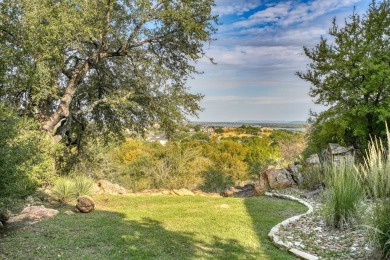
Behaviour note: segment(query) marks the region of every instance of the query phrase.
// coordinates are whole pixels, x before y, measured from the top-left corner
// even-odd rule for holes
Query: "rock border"
[[[296,201],[304,205],[308,208],[307,212],[300,215],[294,216],[287,219],[274,226],[270,231],[268,235],[269,239],[277,246],[280,248],[286,249],[287,250],[292,254],[302,259],[309,260],[317,260],[320,258],[318,257],[302,251],[298,249],[291,247],[282,241],[276,233],[278,232],[281,226],[285,226],[292,222],[296,221],[302,217],[313,212],[314,210],[312,206],[307,202],[293,196],[269,192],[266,192],[265,195],[271,197],[275,197],[283,199],[291,200],[292,201]]]

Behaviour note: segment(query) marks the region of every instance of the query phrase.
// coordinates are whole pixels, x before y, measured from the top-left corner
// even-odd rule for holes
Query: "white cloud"
[[[300,104],[304,103],[305,104],[310,103],[312,102],[310,98],[306,97],[300,98],[278,97],[267,96],[255,97],[250,97],[230,96],[209,96],[205,97],[204,102],[213,102],[211,103],[218,102],[234,104],[238,104],[242,103],[249,104],[263,105],[270,104]]]
[[[241,14],[255,8],[259,5],[259,1],[253,0],[242,1],[230,0],[219,0],[221,1],[217,1],[216,6],[214,9],[214,13],[215,13],[221,16],[233,14]]]

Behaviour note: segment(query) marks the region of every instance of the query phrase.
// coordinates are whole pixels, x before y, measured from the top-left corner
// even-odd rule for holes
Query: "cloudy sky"
[[[201,104],[205,111],[199,113],[199,118],[190,118],[199,121],[228,121],[251,120],[267,120],[284,121],[307,120],[310,110],[319,111],[324,108],[313,105],[312,99],[307,95],[310,85],[296,76],[295,71],[304,71],[309,61],[303,53],[303,46],[312,47],[318,43],[321,36],[328,38],[328,32],[334,16],[341,25],[345,18],[352,14],[355,8],[357,13],[365,13],[371,0],[292,0],[288,1],[256,0],[216,0],[217,5],[214,9],[214,13],[219,15],[220,24],[218,28],[218,32],[215,36],[216,40],[206,47],[207,56],[213,58],[219,64],[213,65],[205,59],[197,63],[198,70],[205,72],[188,83],[192,92],[201,93],[206,95]]]

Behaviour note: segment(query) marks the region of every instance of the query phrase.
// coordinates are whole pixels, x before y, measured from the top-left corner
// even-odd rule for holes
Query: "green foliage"
[[[359,219],[359,208],[363,195],[363,188],[358,178],[356,168],[351,164],[345,162],[341,162],[338,164],[326,165],[324,166],[326,179],[325,204],[324,203],[323,213],[326,220],[327,224],[337,228],[341,228],[347,226],[347,225],[356,223]]]
[[[265,169],[270,165],[275,164],[279,157],[279,149],[271,139],[267,137],[260,138],[248,138],[243,140],[243,145],[247,150],[245,161],[249,167],[249,174],[253,176],[259,174],[259,172]]]
[[[372,215],[368,220],[368,225],[370,226],[371,236],[380,254],[384,259],[388,259],[390,256],[390,134],[386,125],[387,141],[387,146],[384,145],[381,139],[372,139],[368,145],[368,148],[365,155],[364,162],[360,165],[362,181],[364,184],[366,195],[374,202]]]
[[[76,176],[74,179],[74,190],[77,197],[87,195],[91,195],[93,191],[93,186],[94,184],[93,180],[84,176]]]
[[[20,116],[11,109],[8,108],[4,103],[0,103],[0,197],[23,197],[33,193],[39,185],[46,185],[51,182],[54,172],[54,162],[52,156],[55,150],[50,139],[39,130],[39,125],[33,120]]]
[[[306,147],[306,143],[304,137],[305,137],[304,133],[284,130],[274,130],[269,137],[274,142],[274,146],[277,147],[280,154],[278,157],[281,157],[283,164],[290,164],[300,160],[303,152]]]
[[[81,0],[63,1],[41,0],[2,0],[0,7],[0,57],[2,61],[0,68],[0,99],[9,101],[12,106],[20,110],[25,114],[39,117],[42,128],[53,136],[61,137],[69,144],[80,143],[80,137],[90,123],[96,124],[99,129],[117,133],[126,128],[141,132],[148,126],[158,123],[167,133],[172,133],[176,125],[181,123],[186,115],[195,115],[200,108],[198,103],[203,95],[190,93],[185,83],[195,72],[195,62],[204,56],[203,45],[211,40],[218,18],[210,13],[215,1],[210,0],[188,1],[161,1],[145,0],[129,1]]]
[[[56,199],[61,203],[67,203],[69,202],[76,197],[75,188],[75,184],[73,180],[68,178],[58,178],[54,181],[54,185],[52,189],[52,196]]]
[[[315,187],[325,182],[324,175],[324,171],[322,166],[321,165],[315,166],[307,166],[302,169],[301,174],[302,172],[303,181],[300,187],[301,187],[305,189],[311,190],[315,189]]]
[[[344,145],[352,145],[363,150],[367,147],[370,136],[377,136],[381,138],[385,136],[384,122],[390,120],[390,69],[388,65],[390,60],[390,1],[384,0],[378,3],[374,0],[370,5],[364,17],[354,13],[345,22],[344,27],[339,27],[335,20],[329,32],[332,40],[322,38],[317,46],[312,49],[304,48],[305,54],[311,61],[306,72],[298,72],[297,75],[304,80],[312,84],[309,95],[315,99],[315,104],[327,105],[328,109],[320,113],[313,113],[311,118],[312,124],[310,132],[309,145],[314,152],[318,152],[326,143],[335,142]]]
[[[228,186],[234,184],[234,182],[231,177],[228,176],[224,173],[220,171],[213,169],[206,171],[203,175],[203,182],[201,186],[200,187],[201,190],[208,192],[221,192]]]
[[[93,180],[84,176],[75,176],[74,178],[66,177],[58,177],[54,182],[52,189],[52,194],[53,198],[64,204],[68,203],[72,200],[78,198],[76,197],[87,195],[91,195],[93,191],[93,187],[94,183]]]

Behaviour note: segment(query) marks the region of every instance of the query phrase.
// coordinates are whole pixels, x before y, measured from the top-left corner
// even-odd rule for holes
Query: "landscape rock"
[[[42,206],[29,206],[23,209],[23,211],[19,215],[12,217],[6,222],[11,223],[28,220],[29,221],[38,221],[45,218],[51,218],[57,215],[60,212],[57,210],[44,207],[46,206],[40,205]]]
[[[93,200],[93,199],[88,196],[81,196],[77,199],[77,203],[76,208],[79,212],[86,213],[92,212],[94,210],[95,204]]]
[[[295,183],[295,184],[299,185],[303,182],[303,178],[302,174],[299,170],[299,165],[292,165],[290,164],[287,169],[291,174],[292,178]]]
[[[254,185],[254,195],[259,196],[259,195],[263,195],[269,190],[275,190],[287,188],[292,187],[295,183],[293,178],[292,173],[291,173],[285,169],[282,169],[270,168],[264,171],[263,171],[259,174],[259,178],[258,180]]]
[[[265,171],[270,189],[274,190],[292,187],[293,184],[291,178],[289,178],[290,174],[286,169],[277,169],[273,168],[275,169],[270,169]]]
[[[355,158],[355,152],[356,152],[353,146],[348,147],[344,147],[338,144],[334,143],[329,143],[326,150],[325,149],[322,153],[324,160],[332,162],[336,164],[340,163],[341,161],[354,163]]]
[[[73,211],[69,210],[68,210],[63,213],[67,215],[70,216],[75,214]]]
[[[10,211],[8,210],[2,209],[4,210],[0,210],[0,223],[4,223],[8,221],[11,217],[12,215]]]
[[[175,195],[182,196],[195,196],[195,194],[191,191],[187,189],[183,188],[178,190],[174,189],[172,191]]]
[[[123,187],[117,184],[114,184],[106,180],[100,180],[97,182],[97,186],[100,188],[98,189],[100,190],[95,190],[96,194],[127,194],[127,190]],[[96,185],[95,188],[96,189]]]
[[[319,154],[313,154],[309,156],[310,157],[306,159],[306,163],[310,164],[311,165],[321,164],[320,163],[320,159],[318,155]]]

